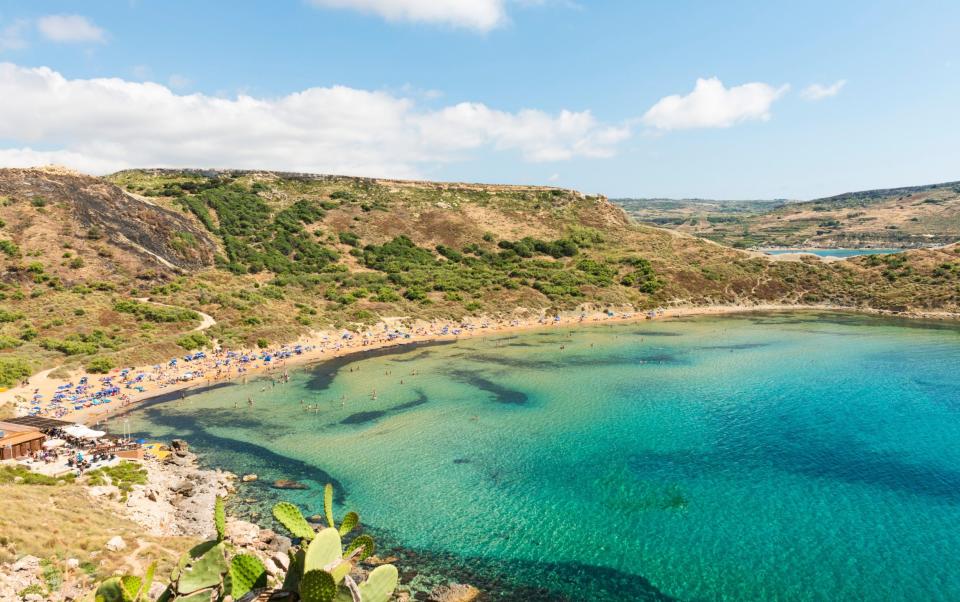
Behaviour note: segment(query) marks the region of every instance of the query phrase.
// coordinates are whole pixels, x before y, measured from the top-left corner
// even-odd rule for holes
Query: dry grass
[[[182,537],[160,537],[143,535],[141,527],[120,515],[113,502],[91,498],[80,485],[65,485],[56,487],[33,485],[0,485],[0,498],[3,502],[3,511],[0,515],[0,561],[8,561],[27,554],[50,560],[63,568],[65,559],[75,558],[95,573],[94,578],[102,578],[118,571],[141,573],[150,562],[158,561],[158,575],[166,576],[179,556],[195,541]],[[118,553],[105,550],[105,543],[116,534],[123,537],[129,548]]]

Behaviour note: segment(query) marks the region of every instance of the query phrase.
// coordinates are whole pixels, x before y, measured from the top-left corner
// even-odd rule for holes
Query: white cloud
[[[627,127],[602,125],[589,111],[550,114],[539,110],[499,111],[478,103],[460,103],[435,110],[420,108],[411,98],[339,86],[308,89],[278,98],[259,98],[242,94],[232,99],[196,94],[178,94],[161,84],[114,79],[68,79],[48,68],[27,68],[0,62],[0,140],[10,140],[15,147],[0,151],[0,164],[28,165],[55,162],[93,173],[104,173],[128,166],[256,168],[391,177],[421,177],[420,167],[468,159],[478,151],[514,151],[527,161],[540,162],[613,155],[617,143],[630,135]]]
[[[765,121],[770,119],[771,105],[789,89],[788,85],[774,87],[768,84],[757,82],[726,88],[718,78],[700,79],[696,83],[694,90],[686,96],[673,95],[662,98],[643,115],[642,122],[647,125],[662,130],[702,128],[725,128],[744,121],[755,120]]]
[[[29,20],[23,19],[16,19],[0,28],[0,52],[7,50],[16,50],[26,47],[26,43],[25,34],[30,24]]]
[[[836,96],[846,84],[846,80],[840,80],[828,86],[821,85],[816,83],[809,86],[804,89],[801,94],[806,100],[816,101],[831,97]]]
[[[313,5],[322,7],[348,9],[375,14],[390,21],[401,21],[433,23],[484,31],[488,31],[504,23],[507,19],[504,0],[309,0]]]
[[[38,19],[37,26],[41,34],[49,40],[56,42],[70,43],[81,42],[104,42],[106,38],[104,30],[97,26],[84,16],[76,15],[48,15]]]

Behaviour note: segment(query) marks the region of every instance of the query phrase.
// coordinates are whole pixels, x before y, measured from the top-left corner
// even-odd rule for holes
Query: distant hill
[[[615,200],[635,219],[707,238],[726,245],[744,248],[783,247],[852,248],[912,248],[949,244],[960,239],[960,181],[940,184],[853,192],[805,202],[761,201],[703,201]]]
[[[508,318],[518,312],[740,303],[827,303],[901,311],[960,311],[960,250],[956,247],[834,263],[776,260],[664,229],[636,224],[605,198],[557,188],[406,181],[253,171],[129,170],[101,179],[58,170],[0,168],[0,385],[44,367],[145,365],[216,341],[235,346],[292,340],[314,329],[340,328],[363,329],[386,317],[434,319],[481,315]],[[204,332],[194,332],[202,317],[196,311],[211,315],[217,323]]]
[[[777,209],[790,201],[783,200],[726,200],[647,198],[615,198],[610,201],[621,207],[636,221],[669,228],[697,235],[701,232],[701,224],[710,225],[735,221]]]

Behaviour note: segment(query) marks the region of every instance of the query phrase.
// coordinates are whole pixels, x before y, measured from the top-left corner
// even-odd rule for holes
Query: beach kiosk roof
[[[27,426],[9,422],[0,422],[0,460],[18,459],[40,450],[46,437],[37,427]]]

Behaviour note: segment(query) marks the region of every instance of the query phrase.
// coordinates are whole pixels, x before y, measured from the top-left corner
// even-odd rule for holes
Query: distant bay
[[[771,255],[793,254],[798,253],[812,254],[822,257],[831,257],[844,258],[865,255],[892,254],[903,252],[906,249],[885,248],[887,249],[833,249],[817,249],[798,248],[794,249],[758,249],[762,252]]]

